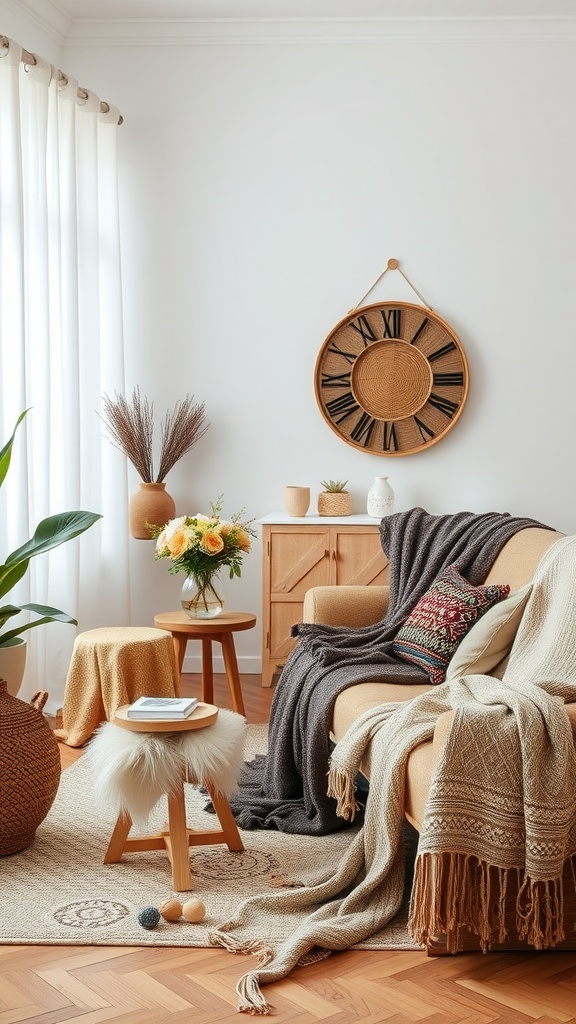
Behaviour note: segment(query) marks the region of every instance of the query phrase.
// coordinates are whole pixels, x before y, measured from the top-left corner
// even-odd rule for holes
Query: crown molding
[[[574,43],[576,39],[576,15],[572,16],[516,18],[512,17],[378,18],[210,19],[162,20],[88,20],[71,23],[64,42],[66,46],[143,46],[258,45],[282,44],[286,45],[355,43],[364,44],[432,42],[549,43]]]
[[[71,19],[58,7],[49,0],[1,0],[4,8],[26,18],[38,27],[61,46],[66,44],[68,34],[72,25]]]
[[[463,0],[455,8],[451,0],[438,0],[435,10],[449,12],[430,14],[428,5],[418,5],[418,0],[402,0],[405,12],[412,3],[412,15],[392,13],[374,15],[374,0],[355,2],[356,15],[334,16],[310,16],[304,15],[275,17],[250,15],[230,17],[129,17],[72,18],[65,12],[72,10],[69,0],[1,0],[5,6],[31,19],[63,47],[254,45],[351,44],[441,42],[502,42],[573,43],[576,39],[576,14],[565,14],[573,7],[564,0],[547,0],[548,13],[541,14],[541,0],[523,1],[524,10],[532,9],[532,13],[516,14],[496,14],[491,0],[482,0],[482,15],[471,13],[470,0],[467,14],[457,13]],[[377,10],[398,11],[400,5],[392,0],[378,0]],[[226,9],[226,0],[211,0],[212,10]],[[252,0],[252,11],[263,9],[261,0]],[[196,0],[197,11],[206,9],[208,5]],[[306,9],[314,10],[314,2],[307,0]],[[503,11],[502,0],[498,0],[498,10]],[[89,5],[84,10],[99,9]],[[99,10],[108,10],[105,3]],[[297,9],[293,1],[288,6]],[[115,8],[120,13],[122,4]]]

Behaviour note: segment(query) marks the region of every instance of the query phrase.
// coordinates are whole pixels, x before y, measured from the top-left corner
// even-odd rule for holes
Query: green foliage
[[[32,538],[6,557],[5,563],[0,566],[0,598],[5,597],[26,573],[31,558],[48,551],[83,533],[99,519],[101,515],[85,511],[72,511],[51,516],[41,521],[38,525]],[[77,626],[77,620],[58,609],[47,606],[30,603],[19,606],[8,604],[0,607],[0,647],[8,646],[25,631],[42,624],[54,621],[68,622]],[[0,452],[0,485],[4,482],[10,463],[13,445],[17,429],[29,410],[25,410],[19,416],[11,437]],[[7,622],[23,611],[31,612],[40,617],[8,630],[2,631]]]

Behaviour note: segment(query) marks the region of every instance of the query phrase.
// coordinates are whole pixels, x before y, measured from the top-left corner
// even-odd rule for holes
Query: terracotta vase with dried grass
[[[129,526],[131,535],[137,539],[152,540],[154,529],[175,517],[175,501],[166,490],[165,477],[179,459],[189,452],[206,432],[209,425],[205,419],[204,403],[195,403],[192,395],[177,402],[172,412],[167,412],[161,424],[159,471],[154,473],[154,425],[153,404],[141,396],[138,388],[134,388],[130,401],[116,393],[114,399],[103,395],[103,418],[111,435],[112,443],[124,453],[137,471],[141,478],[140,489],[129,500]]]

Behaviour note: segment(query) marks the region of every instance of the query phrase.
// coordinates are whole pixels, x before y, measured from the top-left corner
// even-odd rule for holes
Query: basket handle
[[[31,699],[30,703],[37,711],[41,712],[45,705],[49,695],[47,691],[41,690],[35,693]]]

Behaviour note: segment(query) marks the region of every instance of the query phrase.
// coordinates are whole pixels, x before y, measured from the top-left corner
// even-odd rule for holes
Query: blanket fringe
[[[274,1007],[266,999],[263,995],[259,986],[256,974],[252,972],[241,977],[236,987],[236,991],[239,997],[237,1008],[239,1012],[249,1013],[253,1015],[268,1015]]]
[[[453,953],[462,951],[464,931],[476,934],[485,953],[494,942],[502,943],[509,939],[505,912],[511,877],[516,879],[515,928],[519,939],[526,941],[536,949],[552,948],[565,938],[563,922],[563,879],[534,880],[515,868],[509,869],[497,867],[468,854],[456,853],[425,853],[417,857],[412,889],[408,929],[415,940],[424,945],[440,935],[445,935],[447,951]]]
[[[336,814],[346,820],[353,821],[358,810],[360,810],[362,805],[357,802],[355,798],[356,789],[354,779],[349,775],[331,766],[328,775],[327,795],[337,800]]]

